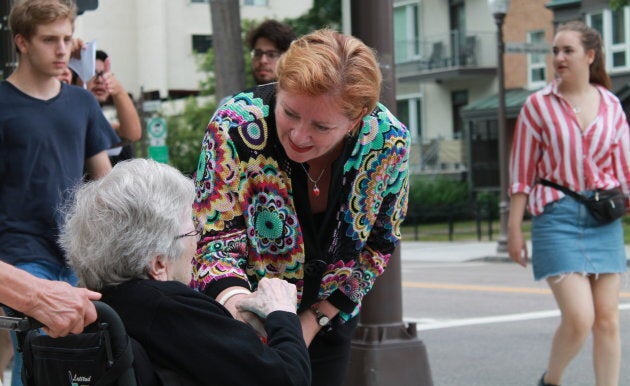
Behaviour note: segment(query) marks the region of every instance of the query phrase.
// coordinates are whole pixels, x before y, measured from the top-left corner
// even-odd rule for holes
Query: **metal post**
[[[405,325],[402,320],[402,299],[400,247],[397,247],[391,257],[386,272],[378,278],[373,288],[364,299],[359,324],[352,343],[350,364],[346,382],[346,386],[408,385],[433,386],[425,345],[417,337],[416,324]],[[380,101],[395,113],[396,107],[393,44],[393,7],[392,0],[351,0],[352,34],[376,50],[383,75],[383,84]]]
[[[0,79],[6,79],[14,71],[17,66],[17,55],[15,45],[13,42],[8,23],[8,17],[12,6],[13,0],[0,0]]]
[[[509,199],[507,194],[509,177],[508,174],[508,154],[509,150],[507,144],[506,121],[504,65],[504,56],[505,46],[502,29],[505,17],[505,13],[498,12],[493,14],[497,28],[497,63],[499,87],[498,88],[498,138],[499,168],[500,190],[499,195],[500,233],[498,238],[497,253],[507,253],[507,233],[509,210]]]

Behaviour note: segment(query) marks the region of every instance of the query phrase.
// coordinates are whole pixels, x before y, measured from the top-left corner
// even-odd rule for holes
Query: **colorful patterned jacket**
[[[362,298],[372,287],[376,278],[383,273],[389,258],[400,238],[400,227],[407,208],[409,132],[382,104],[365,117],[358,134],[347,138],[342,155],[332,166],[332,177],[327,210],[319,222],[315,223],[308,200],[306,175],[300,165],[288,159],[277,137],[274,115],[275,99],[275,84],[261,86],[234,96],[215,113],[206,129],[196,175],[196,198],[193,206],[196,219],[204,224],[202,237],[193,264],[193,279],[190,285],[213,297],[229,286],[244,286],[255,290],[257,281],[263,277],[278,277],[294,283],[298,290],[298,304],[303,308],[318,300],[326,299],[340,309],[340,320],[345,321],[358,314]]]

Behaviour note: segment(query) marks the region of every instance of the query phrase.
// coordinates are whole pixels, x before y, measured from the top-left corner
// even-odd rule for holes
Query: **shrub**
[[[468,186],[466,182],[452,180],[442,177],[431,179],[420,176],[412,176],[410,183],[408,222],[431,222],[448,220],[449,217],[462,218],[468,216],[470,199]]]

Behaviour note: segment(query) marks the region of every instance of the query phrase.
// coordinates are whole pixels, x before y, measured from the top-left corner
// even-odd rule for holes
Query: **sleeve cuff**
[[[348,298],[344,293],[336,289],[326,300],[328,301],[334,306],[344,313],[351,313],[356,308],[357,304]]]
[[[524,183],[514,183],[509,187],[508,194],[511,195],[515,194],[517,193],[521,193],[528,194],[532,191],[532,187]]]
[[[247,281],[237,278],[225,278],[208,284],[204,290],[204,294],[214,299],[218,296],[218,294],[227,288],[236,286],[243,287],[251,291],[250,285]]]

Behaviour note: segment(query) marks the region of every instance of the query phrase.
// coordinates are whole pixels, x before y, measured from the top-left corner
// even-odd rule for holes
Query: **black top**
[[[269,340],[265,345],[250,326],[233,318],[227,310],[212,299],[178,282],[172,281],[136,280],[103,290],[103,301],[111,306],[121,317],[129,335],[142,345],[155,365],[173,370],[197,385],[310,385],[311,376],[308,352],[304,342],[298,316],[292,313],[277,311],[269,314],[264,323]]]

